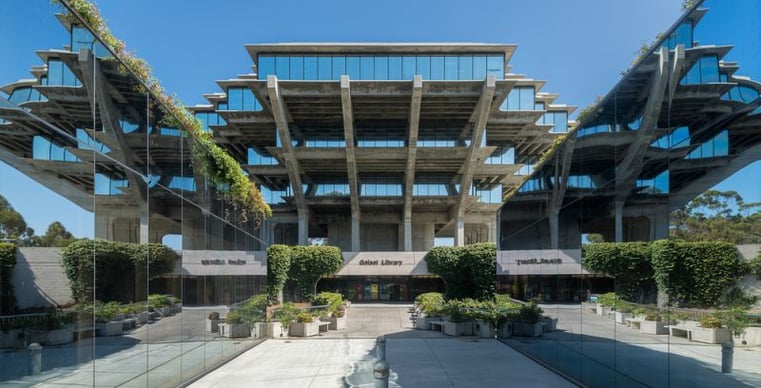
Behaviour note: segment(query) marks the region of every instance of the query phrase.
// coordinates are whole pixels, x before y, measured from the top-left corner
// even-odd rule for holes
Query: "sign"
[[[266,252],[262,251],[232,251],[210,250],[184,250],[181,252],[182,258],[181,274],[201,276],[235,276],[240,275],[244,276],[249,275],[266,276]]]
[[[497,256],[497,275],[573,275],[590,274],[587,270],[582,267],[581,262],[581,249],[557,250],[549,250],[522,250],[498,251]]]
[[[417,252],[412,251],[408,252],[343,252],[344,264],[342,268],[337,274],[339,276],[401,276],[430,275],[428,271],[424,258],[427,252]]]
[[[400,266],[404,263],[403,262],[402,260],[393,260],[385,259],[378,261],[380,260],[366,260],[362,259],[358,262],[360,266],[375,266],[379,265],[384,266]]]

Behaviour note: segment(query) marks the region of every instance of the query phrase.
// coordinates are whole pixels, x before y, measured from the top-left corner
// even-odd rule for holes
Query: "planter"
[[[727,342],[731,340],[731,332],[726,328],[712,328],[694,327],[691,332],[691,339],[695,341],[712,344],[717,344]]]
[[[274,321],[276,322],[269,322],[265,323],[266,328],[265,337],[276,338],[284,337],[287,331],[283,328],[281,322]]]
[[[136,315],[137,323],[141,325],[147,324],[149,322],[150,318],[150,313],[146,311],[135,314]]]
[[[457,322],[445,321],[443,327],[443,334],[450,336],[456,336],[473,335],[474,330],[473,329],[474,323],[470,321],[468,322]]]
[[[665,321],[652,321],[644,320],[640,322],[640,332],[644,334],[651,334],[655,335],[670,334],[668,329]]]
[[[440,317],[428,318],[430,317],[427,317],[423,318],[419,318],[416,322],[416,328],[418,328],[424,330],[432,330],[432,327],[431,322],[442,322],[442,319]]]
[[[11,329],[7,331],[0,331],[0,348],[24,348],[26,340],[26,336],[23,329]]]
[[[540,321],[535,323],[515,322],[514,325],[513,335],[523,337],[538,337],[542,336],[543,332],[544,323]]]
[[[547,333],[555,331],[557,326],[558,318],[553,318],[545,317],[547,318],[543,318],[539,321],[544,324],[543,328],[543,332]]]
[[[210,332],[214,333],[219,332],[219,323],[223,321],[219,320],[214,320],[207,318],[205,320],[205,324],[206,332]]]
[[[329,330],[339,330],[346,329],[347,327],[347,319],[344,315],[344,317],[331,317],[329,321],[330,323]]]
[[[305,323],[301,323],[295,322],[290,325],[289,335],[295,337],[308,337],[315,336],[319,334],[319,324],[316,322]]]
[[[42,344],[46,346],[67,344],[73,342],[74,337],[73,328],[60,328],[62,329],[48,330],[43,337]]]
[[[112,321],[104,323],[95,323],[95,336],[118,336],[123,334],[123,322],[119,321]]]
[[[250,329],[248,324],[242,323],[219,323],[219,334],[227,338],[245,338],[250,336]]]
[[[251,327],[250,335],[254,338],[262,338],[267,337],[268,333],[268,323],[264,322],[254,322],[252,326]]]
[[[621,324],[626,324],[626,318],[632,318],[634,314],[630,313],[626,312],[627,313],[615,311],[615,322]]]
[[[607,317],[607,316],[610,311],[611,306],[600,305],[602,304],[597,304],[596,311],[597,314],[601,316]]]
[[[482,321],[477,321],[474,325],[474,334],[482,338],[489,338],[493,339],[495,336],[495,332],[494,328],[491,323]]]
[[[513,322],[508,321],[501,324],[497,330],[497,334],[498,338],[509,338],[513,336],[513,329],[514,331]]]

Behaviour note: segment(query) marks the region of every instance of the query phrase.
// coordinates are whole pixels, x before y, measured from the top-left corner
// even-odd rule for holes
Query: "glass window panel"
[[[402,59],[402,79],[409,80],[413,79],[416,72],[416,56],[403,56]]]
[[[473,74],[473,56],[463,56],[458,57],[458,80],[470,80],[474,79]]]
[[[455,56],[446,56],[444,60],[445,69],[444,72],[444,79],[449,80],[458,80],[458,58]]]
[[[365,80],[372,80],[374,76],[374,57],[368,56],[360,56],[360,79]]]
[[[519,87],[520,98],[519,109],[528,111],[533,110],[535,105],[534,96],[535,92],[533,87]]]
[[[275,73],[275,58],[271,56],[266,56],[260,55],[258,58],[258,79],[262,80],[266,79],[268,75]]]
[[[487,63],[486,56],[473,56],[473,80],[481,80],[486,78],[487,70]]]
[[[431,56],[430,59],[430,79],[435,80],[445,80],[444,73],[444,56]]]
[[[339,80],[341,76],[347,74],[346,69],[346,57],[337,55],[332,57],[332,79]]]
[[[286,56],[276,56],[276,74],[279,79],[286,79],[284,80],[290,79],[290,71],[289,69],[290,57]]]
[[[48,85],[63,85],[63,63],[59,60],[50,59],[48,62]]]
[[[402,76],[402,61],[401,57],[397,56],[391,56],[388,60],[388,79],[393,80],[399,80],[403,79]]]
[[[290,56],[290,62],[289,79],[294,80],[304,80],[303,60],[303,56]]]
[[[313,80],[317,79],[318,73],[318,62],[317,57],[313,56],[304,56],[304,80]]]
[[[388,80],[388,57],[382,56],[378,56],[374,58],[374,67],[375,65],[374,74],[374,79],[379,80]]]
[[[228,109],[233,111],[242,110],[243,106],[243,102],[242,89],[238,88],[234,88],[230,87],[232,88],[228,88],[227,94],[228,98]]]
[[[360,58],[356,56],[348,56],[346,59],[346,73],[350,79],[361,79],[360,66]]]
[[[425,79],[431,79],[431,58],[428,56],[417,56],[416,61],[416,74],[421,76]]]
[[[700,63],[701,81],[703,83],[715,82],[719,82],[718,57],[714,56],[705,56],[700,59]]]
[[[487,56],[487,75],[493,75],[497,79],[504,79],[504,56]]]
[[[318,56],[318,80],[327,80],[331,79],[332,73],[332,67],[331,69],[332,62],[331,57],[327,56]]]

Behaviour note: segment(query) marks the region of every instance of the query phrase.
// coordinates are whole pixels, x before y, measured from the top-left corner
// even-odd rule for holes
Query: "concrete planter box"
[[[508,321],[501,324],[497,331],[497,334],[498,338],[510,338],[513,336],[513,332],[514,328],[513,323]]]
[[[547,333],[555,331],[557,326],[558,318],[544,318],[539,321],[543,323],[544,323],[543,332]]]
[[[491,323],[482,321],[477,321],[474,326],[474,334],[481,338],[494,338],[496,334],[494,328]]]
[[[276,322],[269,322],[265,323],[266,329],[265,336],[272,338],[278,338],[286,336],[287,330],[283,329],[281,322],[274,321]]]
[[[213,320],[208,318],[205,319],[205,324],[206,332],[210,332],[215,333],[219,332],[219,323],[223,321],[218,319],[217,320]]]
[[[711,328],[695,327],[691,332],[691,339],[694,341],[712,344],[718,344],[730,341],[731,339],[731,332],[726,328]]]
[[[424,318],[419,318],[416,322],[416,328],[423,330],[432,330],[431,322],[440,322],[443,320],[439,317],[432,318],[426,317]]]
[[[267,337],[268,329],[268,323],[264,322],[254,322],[252,326],[251,327],[250,335],[254,338],[262,338]]]
[[[248,324],[244,323],[219,323],[219,334],[227,338],[245,338],[250,336],[250,329]]]
[[[669,329],[665,326],[667,326],[665,321],[652,321],[644,320],[640,322],[640,332],[644,334],[651,334],[656,335],[669,334]]]
[[[610,311],[611,308],[612,307],[599,304],[597,304],[596,309],[596,313],[601,316],[607,317],[607,316]]]
[[[633,318],[633,314],[631,313],[624,313],[616,311],[615,314],[615,322],[621,324],[626,324],[626,318]]]
[[[521,337],[539,337],[543,335],[544,326],[543,322],[540,321],[535,323],[515,322],[514,325],[513,335]]]
[[[57,345],[67,344],[73,342],[74,337],[73,328],[62,328],[60,329],[50,330],[46,332],[44,336],[43,335],[42,345],[48,346]]]
[[[318,322],[302,323],[295,322],[290,325],[289,335],[295,337],[308,337],[315,336],[319,334],[319,326]]]
[[[118,336],[123,334],[123,322],[119,321],[112,321],[105,323],[95,323],[95,336]]]
[[[347,319],[344,315],[344,317],[331,317],[329,321],[330,323],[329,330],[342,330],[347,328]]]
[[[147,324],[149,322],[150,318],[150,313],[146,311],[135,314],[136,315],[137,323],[141,325]]]
[[[473,331],[474,322],[457,322],[445,321],[443,328],[443,334],[450,336],[468,336],[473,335]]]

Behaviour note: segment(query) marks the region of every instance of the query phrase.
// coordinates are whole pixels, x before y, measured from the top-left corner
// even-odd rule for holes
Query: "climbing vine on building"
[[[288,279],[288,276],[291,265],[291,247],[280,244],[272,245],[267,248],[267,293],[270,300],[279,300],[284,287]]]
[[[0,314],[11,314],[15,311],[16,303],[13,282],[13,272],[16,262],[16,256],[17,248],[15,244],[7,243],[0,243]]]

